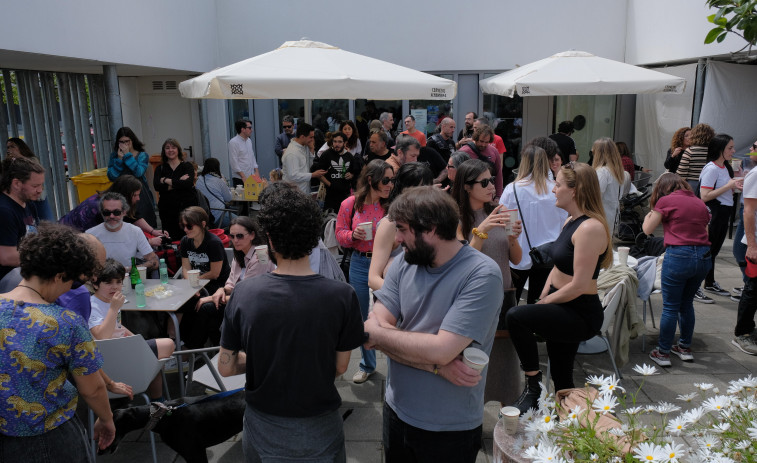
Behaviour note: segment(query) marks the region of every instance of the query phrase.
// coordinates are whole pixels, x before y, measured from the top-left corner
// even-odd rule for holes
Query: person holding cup
[[[199,278],[211,280],[205,287],[209,294],[213,294],[227,282],[231,270],[222,242],[218,237],[208,231],[208,215],[200,206],[191,206],[181,212],[179,218],[179,224],[186,234],[180,242],[180,252],[182,264],[182,271],[186,278],[190,270],[200,270]],[[200,312],[198,302],[200,298],[199,292],[178,310],[177,318],[181,321],[181,332],[186,333],[183,337],[188,348],[198,348],[203,346],[208,336],[208,314],[204,311]]]
[[[658,365],[666,367],[671,366],[670,357],[671,351],[684,361],[693,361],[691,346],[695,322],[693,302],[697,290],[712,264],[710,258],[710,245],[707,229],[709,214],[703,202],[694,195],[689,184],[677,174],[666,172],[656,182],[650,198],[650,211],[645,218],[642,226],[644,233],[651,234],[662,222],[666,249],[661,276],[663,304],[658,342],[658,347],[651,351],[649,356]],[[680,336],[678,344],[672,345],[676,329],[680,323]]]
[[[363,319],[367,320],[369,309],[369,295],[368,276],[373,250],[373,238],[378,223],[385,215],[387,200],[394,184],[395,173],[389,164],[379,159],[373,159],[362,171],[358,180],[357,191],[341,203],[336,224],[336,239],[342,247],[354,249],[350,260],[349,281],[357,294]],[[353,381],[358,384],[364,383],[375,370],[376,366],[375,352],[361,347],[362,357],[359,369],[353,376]],[[367,238],[366,230],[359,225],[366,222],[372,222],[371,240]]]

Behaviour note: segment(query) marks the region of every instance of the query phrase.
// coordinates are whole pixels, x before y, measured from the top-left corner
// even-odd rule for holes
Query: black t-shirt
[[[432,171],[434,177],[436,177],[446,168],[447,162],[442,157],[434,148],[428,146],[426,147],[421,147],[420,152],[418,157],[418,161],[426,163]]]
[[[569,155],[576,153],[576,148],[574,140],[570,136],[560,133],[556,133],[548,136],[556,142],[560,151],[561,156],[563,165],[564,165],[570,162]]]
[[[185,236],[181,239],[180,246],[181,258],[188,258],[192,269],[200,270],[201,274],[209,272],[211,267],[211,262],[223,261],[222,268],[219,277],[209,282],[205,288],[211,295],[219,288],[224,286],[230,274],[230,268],[222,242],[218,237],[211,233],[206,231],[203,241],[199,247],[195,248],[193,240]]]
[[[473,128],[469,129],[466,129],[465,127],[459,131],[457,139],[458,143],[461,139],[466,138],[472,138],[473,132]]]
[[[444,160],[445,164],[449,160],[450,154],[456,150],[456,146],[455,142],[452,137],[447,140],[444,139],[441,134],[435,134],[429,138],[427,142],[427,147],[432,148],[438,152]]]
[[[371,161],[375,159],[379,159],[385,161],[385,162],[394,154],[394,150],[389,148],[387,154],[383,156],[379,156],[375,154],[371,151],[369,149],[367,156],[366,164],[371,162]]]
[[[39,221],[38,215],[33,201],[26,201],[26,208],[20,205],[8,195],[4,193],[0,193],[0,236],[0,246],[17,247],[22,237],[27,233],[36,233],[36,228]],[[0,266],[0,279],[15,267],[9,266]]]
[[[311,171],[322,169],[327,171],[326,179],[332,184],[326,188],[326,209],[330,205],[332,209],[338,210],[340,203],[350,195],[350,189],[354,187],[357,179],[360,174],[360,168],[359,163],[355,162],[353,155],[347,150],[341,156],[332,149],[327,149],[312,166]],[[347,173],[351,173],[353,177],[350,181],[344,178]]]
[[[239,282],[236,286],[226,307],[220,345],[231,351],[242,350],[246,351],[246,399],[248,404],[261,412],[283,417],[311,417],[335,410],[341,405],[341,399],[334,383],[337,352],[351,351],[363,343],[363,325],[357,297],[351,286],[319,275],[297,276],[274,274],[265,274]]]

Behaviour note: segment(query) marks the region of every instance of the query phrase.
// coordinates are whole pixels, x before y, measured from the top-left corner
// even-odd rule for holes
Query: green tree
[[[751,54],[752,49],[757,43],[757,0],[706,0],[707,7],[717,9],[717,13],[710,15],[707,20],[717,26],[710,30],[705,38],[705,44],[709,44],[716,41],[720,43],[724,40],[728,33],[734,34],[744,39],[747,43],[739,52],[748,48],[748,55]]]

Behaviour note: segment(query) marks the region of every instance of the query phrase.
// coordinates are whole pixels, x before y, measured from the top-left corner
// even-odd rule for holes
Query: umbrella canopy
[[[276,50],[217,69],[180,83],[179,88],[181,95],[186,98],[239,99],[266,99],[283,98],[306,99],[356,99],[360,98],[381,100],[414,99],[449,100],[456,96],[456,82],[411,69],[346,51],[323,43],[303,40],[286,42]]]
[[[683,93],[687,81],[683,78],[600,57],[581,51],[567,51],[514,69],[480,81],[480,85],[484,93],[495,94],[512,97],[516,91],[521,96],[580,95],[645,94],[652,93]]]

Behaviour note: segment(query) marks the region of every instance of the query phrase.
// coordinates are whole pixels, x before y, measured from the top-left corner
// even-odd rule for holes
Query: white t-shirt
[[[94,295],[90,295],[91,311],[88,323],[89,330],[102,324],[109,310],[110,303],[102,301]],[[119,323],[117,318],[116,323],[116,327],[111,338],[120,338],[126,336],[126,329]]]
[[[711,161],[705,165],[700,174],[699,180],[700,182],[700,188],[708,188],[712,190],[720,188],[727,184],[731,179],[728,171],[725,165],[721,167]],[[721,205],[728,206],[733,206],[733,192],[731,189],[720,195],[716,198]]]
[[[616,217],[619,207],[619,202],[621,194],[621,186],[617,179],[612,174],[608,167],[604,166],[596,170],[599,182],[603,206],[607,223],[611,230],[611,234],[614,234],[615,229]]]
[[[106,250],[106,254],[108,258],[113,258],[121,263],[127,268],[131,268],[131,258],[136,257],[143,258],[154,251],[140,228],[131,224],[125,223],[119,231],[115,232],[109,231],[103,223],[87,230],[86,233],[91,234],[100,240]]]
[[[757,199],[757,168],[756,168],[749,171],[744,180],[743,191],[743,198]],[[756,237],[757,239],[757,211],[754,218],[755,222]],[[741,239],[743,244],[747,245],[747,240],[746,235]],[[745,217],[744,219],[746,220],[749,218]]]

